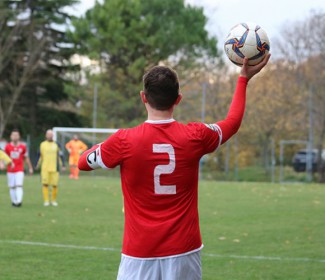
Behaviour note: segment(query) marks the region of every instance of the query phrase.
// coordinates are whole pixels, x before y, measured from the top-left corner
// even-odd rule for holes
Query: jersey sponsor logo
[[[20,152],[18,151],[11,151],[10,153],[10,157],[13,159],[19,159],[20,155]]]

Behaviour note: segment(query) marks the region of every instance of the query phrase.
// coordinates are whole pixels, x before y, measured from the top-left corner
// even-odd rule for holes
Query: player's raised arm
[[[255,75],[260,72],[263,67],[267,64],[270,57],[269,53],[260,63],[254,66],[248,66],[248,59],[245,59],[238,79],[236,88],[226,119],[225,119],[216,123],[221,128],[222,134],[222,139],[221,144],[225,143],[227,140],[237,132],[241,124],[244,115],[246,100],[246,89],[248,81]]]

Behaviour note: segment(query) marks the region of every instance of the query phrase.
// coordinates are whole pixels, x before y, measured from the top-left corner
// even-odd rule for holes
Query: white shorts
[[[200,251],[198,251],[185,255],[176,256],[165,258],[145,259],[137,258],[133,258],[122,254],[121,261],[118,273],[117,280],[202,280],[201,262],[201,258]]]
[[[8,172],[7,175],[8,183],[8,187],[10,187],[23,186],[24,176],[24,172],[20,171],[22,172]]]

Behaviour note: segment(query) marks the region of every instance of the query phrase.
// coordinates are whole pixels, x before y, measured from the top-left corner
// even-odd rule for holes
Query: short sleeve
[[[23,156],[26,158],[29,156],[27,147],[28,146],[24,145]]]
[[[200,132],[200,137],[202,142],[203,150],[204,154],[210,153],[214,151],[221,145],[222,139],[222,131],[218,125],[216,124],[210,124],[198,123],[197,125],[199,126]]]
[[[119,130],[111,136],[104,142],[100,144],[100,159],[103,165],[107,168],[113,168],[120,164],[121,164],[123,157],[122,148],[123,148],[121,144],[120,135],[122,130]]]
[[[188,124],[190,125],[191,130],[194,135],[195,139],[199,140],[201,145],[202,153],[205,154],[211,153],[217,149],[220,145],[222,140],[222,132],[220,128],[217,124],[192,123]]]
[[[199,143],[202,155],[210,153],[214,151],[221,145],[222,141],[222,131],[220,127],[216,124],[210,124],[200,123],[194,122],[196,123],[189,123],[187,126],[190,132],[190,138],[194,139],[195,141]]]

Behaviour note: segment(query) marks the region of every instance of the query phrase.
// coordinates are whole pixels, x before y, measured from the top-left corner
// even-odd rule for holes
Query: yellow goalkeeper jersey
[[[5,152],[0,149],[0,160],[5,162],[5,164],[9,164],[12,160],[11,159]]]
[[[61,157],[61,151],[59,146],[56,142],[52,141],[46,141],[48,140],[44,141],[40,144],[40,156],[38,164],[39,166],[41,163],[41,170],[43,171],[50,172],[54,172],[59,171],[60,166],[64,165],[63,164]]]

